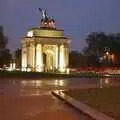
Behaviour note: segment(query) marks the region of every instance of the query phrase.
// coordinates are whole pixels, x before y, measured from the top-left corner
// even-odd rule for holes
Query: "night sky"
[[[120,32],[120,0],[0,0],[0,25],[3,25],[4,27],[5,34],[10,38],[8,47],[13,50],[14,50],[19,47],[20,47],[20,38],[24,36],[26,30],[30,28],[35,26],[39,26],[41,15],[39,11],[38,10],[39,7],[46,9],[47,9],[48,13],[49,16],[53,16],[56,20],[57,27],[65,30],[65,34],[71,38],[72,40],[71,45],[71,49],[74,50],[78,50],[82,51],[82,50],[85,45],[85,37],[91,32],[102,32],[100,31],[107,32]]]

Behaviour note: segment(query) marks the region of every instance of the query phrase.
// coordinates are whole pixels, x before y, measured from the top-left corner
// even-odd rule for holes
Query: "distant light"
[[[27,36],[28,37],[33,37],[33,31],[28,31]]]
[[[13,69],[17,68],[16,67],[16,63],[13,63]]]
[[[59,86],[63,86],[64,84],[64,80],[59,80]]]
[[[109,55],[109,52],[106,52],[107,55]]]
[[[110,75],[111,74],[106,74],[103,76],[109,77]]]
[[[27,72],[30,72],[32,70],[29,68],[27,68]]]
[[[71,73],[70,72],[70,69],[68,67],[67,69],[67,74]]]
[[[64,84],[64,80],[55,80],[54,83],[55,86],[64,86],[65,82]]]
[[[7,71],[13,71],[15,69],[9,68],[8,67]]]
[[[106,83],[104,84],[109,84],[110,83],[109,78],[106,78],[104,82]]]

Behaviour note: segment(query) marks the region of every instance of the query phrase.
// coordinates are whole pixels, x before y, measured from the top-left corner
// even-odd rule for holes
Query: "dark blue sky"
[[[120,32],[120,0],[0,0],[0,25],[4,26],[5,33],[10,39],[9,44],[9,48],[13,49],[13,50],[19,47],[20,45],[20,38],[25,35],[24,34],[27,29],[34,26],[39,26],[41,16],[38,10],[39,7],[43,8],[47,8],[49,16],[53,16],[56,20],[56,21],[58,28],[64,28],[65,32],[66,35],[71,37],[72,39],[71,45],[71,49],[75,50],[79,50],[81,51],[85,45],[85,41],[84,38],[91,32],[98,32],[102,31],[107,32]]]

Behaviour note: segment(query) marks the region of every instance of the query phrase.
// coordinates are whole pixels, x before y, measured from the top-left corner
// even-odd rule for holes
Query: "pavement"
[[[102,113],[87,105],[77,100],[76,100],[73,98],[65,94],[63,91],[59,90],[54,90],[56,91],[52,91],[52,94],[63,100],[67,103],[80,111],[81,111],[86,114],[92,117],[93,119],[98,120],[115,120],[115,119],[111,117],[106,115],[107,114]]]
[[[51,80],[49,85],[48,86],[49,81],[47,81],[41,85],[41,81],[37,80],[33,81],[20,81],[22,82],[16,81],[0,81],[0,120],[91,120],[89,117],[77,111],[72,108],[67,106],[64,102],[51,95],[51,90],[53,90],[54,86],[51,87]]]
[[[53,98],[49,95],[45,95],[41,96],[20,96],[22,97],[18,96],[11,97],[5,96],[0,96],[0,120],[79,120],[79,115],[77,115],[71,111],[64,108],[63,107],[61,103],[61,105]]]

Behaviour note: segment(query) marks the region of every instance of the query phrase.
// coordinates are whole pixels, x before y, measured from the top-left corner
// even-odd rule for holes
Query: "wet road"
[[[70,79],[50,79],[30,80],[0,80],[0,120],[92,120],[88,117],[68,106],[62,101],[58,100],[58,99],[51,95],[51,90],[62,89],[62,90],[79,88],[84,89],[84,88],[103,87],[116,86],[120,84],[119,79],[115,79],[115,80],[108,78],[102,79],[90,78],[92,79],[84,78],[75,78]]]

